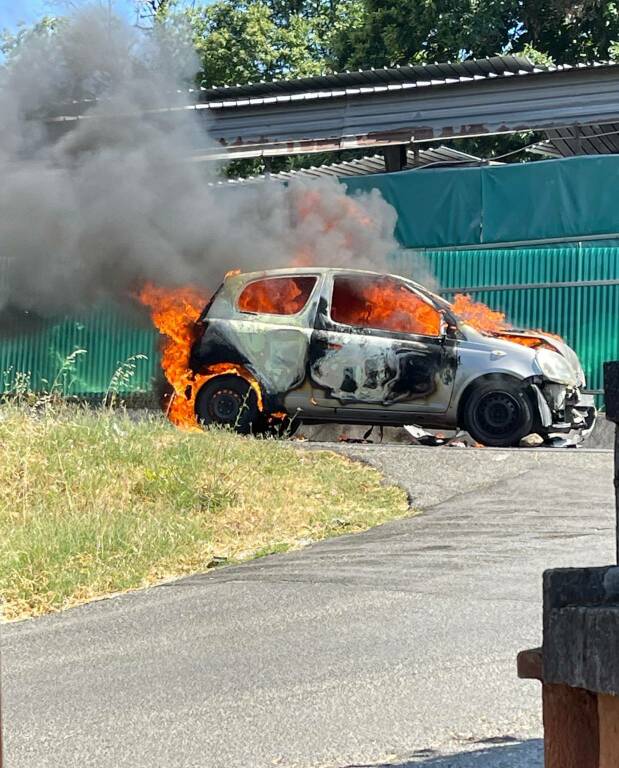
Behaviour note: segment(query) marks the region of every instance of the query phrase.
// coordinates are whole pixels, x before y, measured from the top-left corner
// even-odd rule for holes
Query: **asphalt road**
[[[181,768],[303,766],[421,766],[425,768],[518,768],[541,766],[539,684],[515,678],[516,651],[539,643],[541,636],[541,572],[549,566],[605,564],[613,561],[612,457],[609,452],[432,449],[401,446],[346,446],[339,449],[375,464],[408,488],[413,503],[424,513],[362,534],[313,545],[302,551],[186,579],[161,587],[100,602],[55,616],[2,628],[2,651],[7,768],[122,768]]]

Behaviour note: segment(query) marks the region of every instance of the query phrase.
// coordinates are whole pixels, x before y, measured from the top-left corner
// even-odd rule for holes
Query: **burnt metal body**
[[[336,422],[398,426],[413,423],[436,428],[455,428],[461,425],[463,403],[476,385],[491,378],[519,382],[528,387],[537,416],[538,430],[547,432],[591,429],[595,415],[593,399],[580,392],[585,380],[574,352],[566,347],[563,354],[578,371],[573,371],[578,383],[569,388],[546,379],[540,370],[534,350],[501,338],[482,335],[457,319],[448,303],[411,281],[397,276],[391,276],[444,316],[444,329],[436,336],[354,327],[333,320],[330,305],[336,276],[377,276],[368,272],[322,268],[304,268],[238,275],[227,279],[201,317],[197,339],[192,350],[191,365],[195,373],[203,373],[216,363],[235,363],[250,372],[261,386],[266,412],[285,412],[305,422]],[[316,278],[315,286],[302,310],[293,315],[259,314],[240,311],[237,301],[245,286],[268,277],[294,277],[310,275]]]

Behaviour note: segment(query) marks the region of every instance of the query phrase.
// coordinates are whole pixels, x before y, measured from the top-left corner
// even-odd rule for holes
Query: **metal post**
[[[396,144],[398,145],[385,146],[383,149],[383,153],[386,172],[396,172],[401,170],[406,166],[407,160],[407,144]]]
[[[604,363],[604,390],[605,396],[606,418],[615,424],[614,459],[614,478],[616,513],[616,560],[619,565],[619,361],[613,361]]]

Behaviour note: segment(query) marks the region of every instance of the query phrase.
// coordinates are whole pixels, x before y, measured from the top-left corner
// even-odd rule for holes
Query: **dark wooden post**
[[[619,361],[604,362],[604,388],[605,396],[606,418],[610,421],[615,423],[614,462],[614,477],[616,512],[616,560],[619,565]]]

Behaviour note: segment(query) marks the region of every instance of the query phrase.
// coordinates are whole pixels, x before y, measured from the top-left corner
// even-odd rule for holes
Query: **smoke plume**
[[[190,153],[207,142],[203,124],[198,124],[192,111],[158,112],[157,107],[172,106],[199,68],[184,30],[175,28],[144,36],[96,8],[80,11],[64,21],[55,33],[33,36],[0,72],[0,309],[11,306],[49,316],[87,307],[101,299],[125,300],[145,280],[168,286],[190,283],[212,289],[229,269],[257,269],[303,263],[381,268],[396,245],[393,236],[396,212],[376,193],[350,198],[334,179],[290,183],[288,187],[276,182],[229,187],[214,186],[216,170],[211,163],[191,162]],[[70,131],[55,118],[76,113],[87,113],[87,119],[72,120]]]

